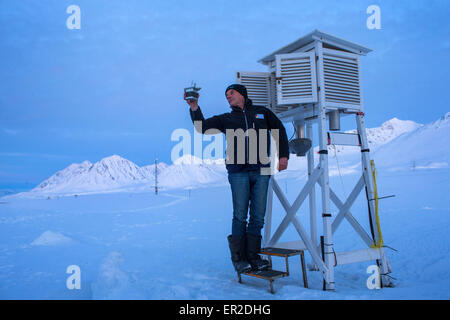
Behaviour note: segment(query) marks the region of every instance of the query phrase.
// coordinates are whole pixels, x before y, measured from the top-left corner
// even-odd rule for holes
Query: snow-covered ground
[[[52,199],[12,199],[1,204],[0,231],[0,299],[450,299],[448,270],[450,265],[450,250],[448,232],[450,224],[450,209],[448,200],[441,195],[449,191],[450,169],[423,169],[393,173],[379,172],[379,185],[381,195],[396,194],[395,198],[381,200],[380,209],[382,227],[385,243],[399,251],[387,250],[397,287],[372,290],[366,288],[367,269],[371,262],[336,267],[336,293],[321,292],[322,282],[318,272],[308,272],[310,290],[302,287],[299,258],[294,256],[290,261],[291,276],[275,281],[276,295],[268,293],[268,283],[263,280],[244,277],[244,285],[238,283],[230,261],[226,238],[231,228],[231,195],[228,186],[196,189],[177,191],[155,193],[114,193]],[[335,234],[336,251],[364,248],[364,244],[345,222]],[[81,290],[67,290],[66,285],[68,265],[79,265],[81,272]],[[292,202],[302,185],[302,180],[282,180],[280,185]],[[361,196],[351,212],[362,221],[367,222],[367,208]],[[299,219],[307,225],[307,204],[300,210]],[[290,226],[283,240],[297,240],[295,232]],[[280,204],[275,200],[275,221],[282,218]],[[354,174],[343,177],[345,185],[351,185],[356,178]],[[342,193],[339,180],[336,176],[331,182],[337,192]],[[275,267],[283,268],[282,261],[274,259]]]
[[[399,251],[386,249],[397,287],[371,291],[366,287],[368,262],[335,267],[336,292],[324,292],[319,272],[308,271],[309,290],[302,287],[299,257],[290,258],[291,277],[275,280],[276,295],[269,294],[267,281],[243,277],[245,284],[239,284],[232,267],[226,238],[231,229],[232,204],[229,186],[223,182],[224,173],[220,163],[200,164],[181,162],[161,168],[161,177],[165,170],[177,168],[171,180],[179,176],[185,184],[166,186],[156,196],[149,182],[129,185],[114,184],[108,191],[106,180],[84,180],[113,168],[124,181],[133,180],[129,172],[146,179],[146,171],[115,156],[96,166],[88,163],[70,167],[71,174],[58,182],[55,175],[51,186],[65,192],[41,190],[0,198],[0,299],[280,299],[450,299],[450,276],[447,272],[450,266],[450,251],[448,231],[450,224],[450,204],[447,196],[450,184],[449,145],[441,143],[449,134],[449,114],[430,124],[416,126],[372,147],[378,171],[379,196],[396,195],[380,201],[380,217],[385,244]],[[335,156],[330,152],[330,185],[342,200],[346,198],[359,177],[358,152],[344,152]],[[291,158],[289,172],[279,173],[275,176],[291,204],[305,183],[305,160]],[[345,220],[334,235],[335,251],[365,248],[363,243]],[[350,212],[368,229],[367,206],[364,195],[360,195]],[[66,268],[75,264],[81,269],[81,289],[68,290]],[[103,189],[71,190],[60,186],[76,186],[73,181],[100,185]],[[298,217],[308,230],[308,201],[298,211]],[[273,224],[282,220],[284,210],[275,198]],[[295,229],[290,225],[281,240],[297,240]],[[274,267],[283,269],[283,260],[274,258]],[[193,176],[198,170],[201,165],[205,176]],[[337,209],[332,206],[332,214],[336,217]],[[118,161],[125,166],[114,167]]]

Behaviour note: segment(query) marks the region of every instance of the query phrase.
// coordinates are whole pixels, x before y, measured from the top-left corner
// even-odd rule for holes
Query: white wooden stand
[[[376,227],[374,199],[374,183],[370,165],[369,152],[362,112],[355,113],[358,134],[361,145],[361,153],[362,173],[360,178],[347,198],[342,201],[330,187],[328,171],[328,156],[327,152],[326,135],[325,118],[322,111],[314,121],[318,121],[320,158],[318,164],[314,167],[313,147],[307,154],[308,168],[308,180],[294,202],[290,204],[273,175],[270,182],[264,233],[264,246],[300,250],[307,250],[311,256],[314,267],[322,273],[326,290],[335,290],[334,275],[334,266],[372,260],[376,262],[380,269],[381,283],[384,287],[393,285],[388,275],[391,271],[388,260],[383,247],[375,247],[380,240],[380,236]],[[347,220],[368,248],[353,251],[335,252],[333,246],[333,235],[338,228],[343,219]],[[351,213],[350,208],[365,186],[368,192],[370,216],[373,236],[369,235]],[[323,225],[322,233],[324,238],[324,256],[321,255],[321,248],[318,242],[316,196],[315,187],[317,183],[321,188],[321,199],[322,207],[321,214]],[[272,234],[272,222],[273,192],[277,197],[286,213],[282,221]],[[309,198],[310,221],[309,234],[296,214],[307,198]],[[282,235],[291,222],[295,228],[301,240],[289,242],[279,242]],[[312,121],[306,123],[308,136],[312,137]],[[330,207],[332,201],[339,210],[333,217]]]
[[[312,269],[318,270],[322,273],[326,290],[335,290],[334,266],[362,261],[375,260],[380,269],[381,281],[382,286],[390,286],[390,268],[377,226],[375,207],[374,179],[371,171],[370,156],[365,127],[361,80],[360,56],[365,55],[373,50],[360,45],[317,30],[314,31],[263,58],[259,61],[268,67],[268,72],[253,72],[241,71],[237,72],[237,82],[246,86],[249,98],[256,104],[265,106],[273,111],[284,122],[292,122],[301,130],[296,130],[297,138],[307,138],[313,141],[313,125],[317,124],[317,132],[319,151],[319,162],[316,166],[314,162],[313,147],[306,155],[308,163],[308,180],[292,204],[287,199],[273,175],[270,181],[264,235],[264,246],[308,251],[312,259]],[[351,145],[360,147],[362,170],[361,177],[348,197],[342,201],[332,190],[329,183],[328,154],[329,140],[335,145]],[[345,218],[369,248],[348,252],[335,252],[333,244],[333,234]],[[371,232],[371,237],[352,215],[350,209],[363,187],[367,193]],[[279,226],[271,233],[273,192],[277,196],[286,213]],[[321,208],[323,247],[318,243],[316,196],[315,187],[317,183],[321,189]],[[340,116],[355,116],[357,134],[340,133]],[[309,198],[310,219],[309,234],[296,215],[306,198]],[[291,222],[298,234],[301,240],[285,243],[278,242]],[[331,201],[340,210],[333,216],[331,209]],[[331,133],[326,129],[328,119]]]

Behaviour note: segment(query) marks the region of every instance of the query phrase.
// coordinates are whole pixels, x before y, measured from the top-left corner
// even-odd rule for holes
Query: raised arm
[[[185,99],[190,107],[190,115],[195,128],[197,132],[204,134],[216,134],[220,132],[225,132],[221,116],[214,116],[210,118],[206,119],[204,117],[197,100],[187,100]]]

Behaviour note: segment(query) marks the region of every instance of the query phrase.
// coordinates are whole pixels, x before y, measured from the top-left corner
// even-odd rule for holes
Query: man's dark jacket
[[[269,130],[275,129],[279,129],[279,142],[277,148],[279,158],[285,157],[289,159],[289,151],[288,140],[284,126],[275,114],[267,108],[262,106],[253,105],[251,100],[247,99],[245,103],[244,110],[237,106],[230,106],[233,111],[205,119],[200,108],[195,111],[190,110],[190,115],[193,122],[200,121],[201,125],[201,133],[203,134],[208,130],[215,129],[225,134],[227,129],[232,129],[234,130],[241,129],[245,132],[249,129],[256,129],[257,146],[249,146],[249,142],[255,141],[245,136],[245,155],[237,155],[237,146],[238,142],[236,136],[234,139],[234,158],[230,160],[229,151],[231,141],[227,136],[227,155],[226,166],[228,173],[232,173],[250,170],[256,170],[262,167],[269,167],[270,163],[267,158],[260,160],[259,139],[265,136],[260,134],[260,129],[267,129],[267,151],[262,153],[270,156],[270,135]],[[257,149],[257,156],[250,156],[249,150],[253,152]],[[199,132],[199,127],[195,129]],[[219,133],[210,131],[209,133]]]

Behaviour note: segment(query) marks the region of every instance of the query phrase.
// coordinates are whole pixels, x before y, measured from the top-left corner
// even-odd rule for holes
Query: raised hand
[[[196,100],[190,99],[186,99],[186,94],[184,91],[184,97],[183,97],[184,99],[190,107],[192,111],[193,111],[197,110],[198,106],[198,99]],[[199,99],[199,95],[198,93],[198,97]]]

